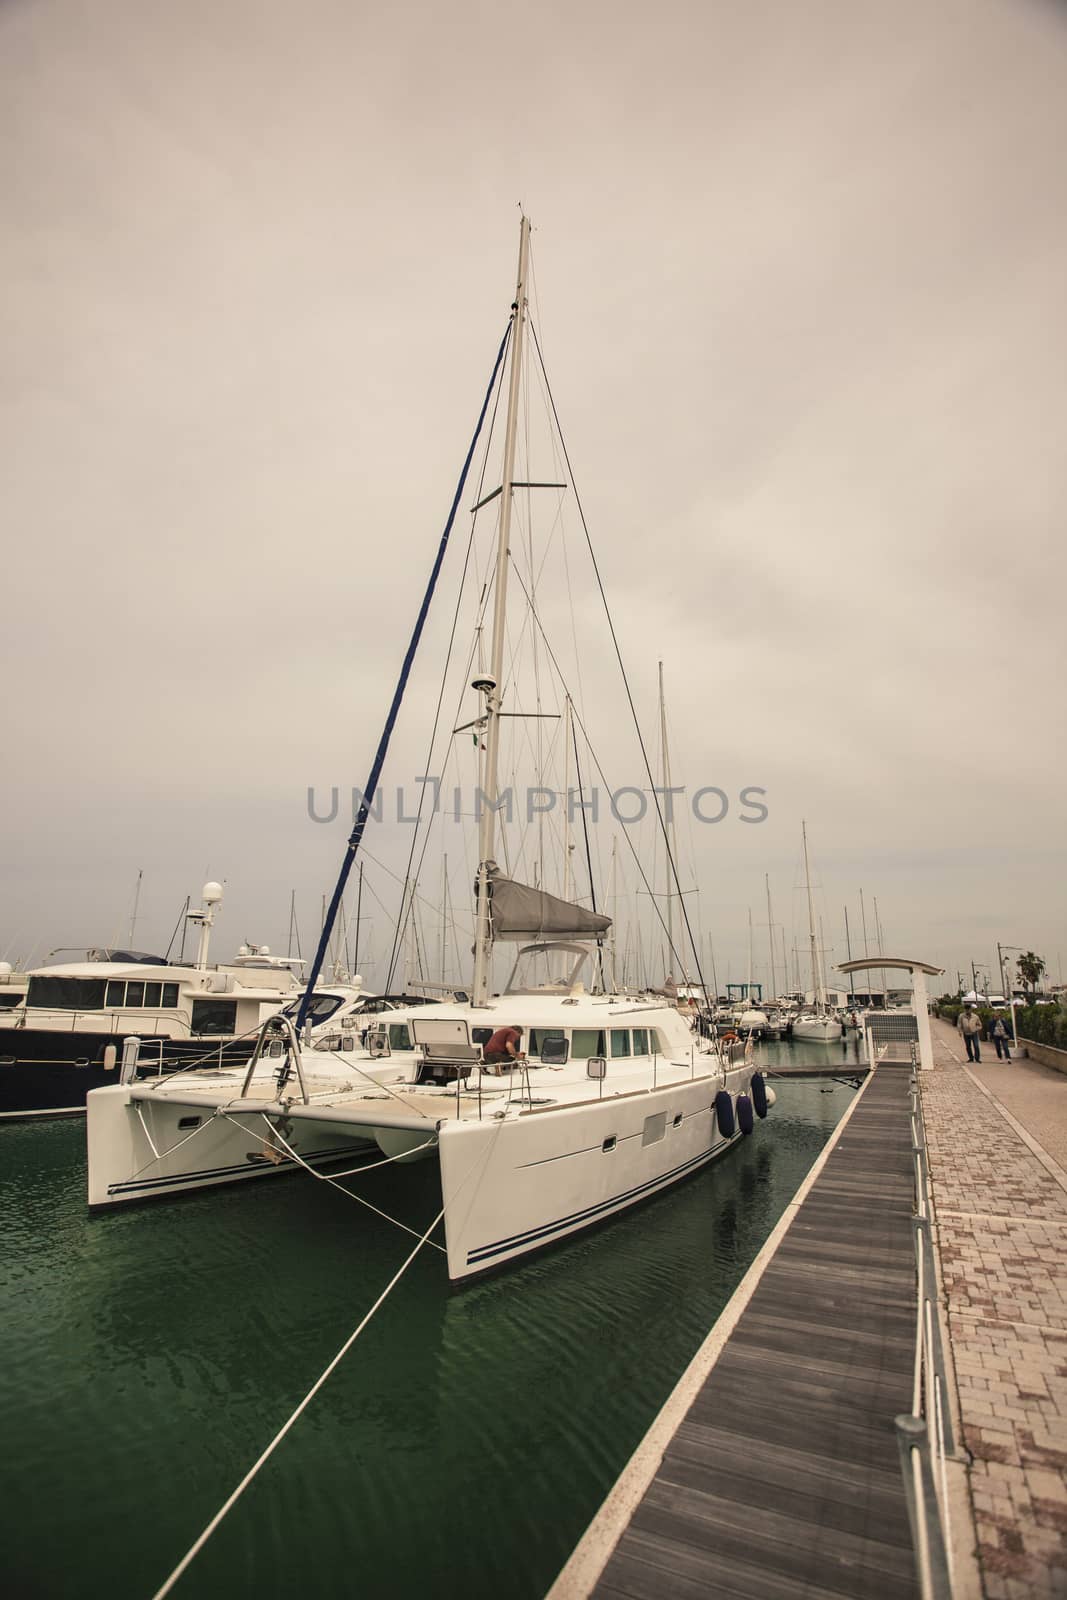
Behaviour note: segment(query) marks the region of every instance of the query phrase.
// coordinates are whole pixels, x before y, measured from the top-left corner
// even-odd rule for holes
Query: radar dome
[[[223,897],[223,890],[222,885],[215,881],[210,881],[204,885],[202,892],[202,898],[205,903],[210,904],[214,904],[220,901]]]

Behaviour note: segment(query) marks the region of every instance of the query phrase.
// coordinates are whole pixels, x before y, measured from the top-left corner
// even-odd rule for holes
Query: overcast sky
[[[412,5],[280,0],[11,0],[0,9],[0,278],[5,704],[0,956],[126,937],[137,871],[144,870],[136,943],[165,944],[184,896],[210,875],[227,880],[215,954],[251,937],[284,946],[295,887],[306,947],[346,832],[307,819],[306,788],[359,783],[367,769],[512,296],[520,201],[533,220],[538,324],[591,531],[644,716],[654,725],[656,660],[664,659],[677,782],[767,790],[768,821],[690,827],[679,842],[724,979],[744,976],[747,906],[765,924],[764,873],[790,943],[806,924],[799,824],[807,817],[830,959],[876,895],[888,949],[957,969],[990,962],[995,941],[1036,948],[1059,978],[1067,951],[1064,716],[1067,196],[1067,12],[1036,0],[784,0]],[[428,664],[398,730],[395,783],[419,767],[436,678]],[[394,826],[367,838],[376,858],[399,864],[408,839]],[[430,658],[446,637],[456,573],[426,638]],[[389,944],[381,911],[371,952]]]

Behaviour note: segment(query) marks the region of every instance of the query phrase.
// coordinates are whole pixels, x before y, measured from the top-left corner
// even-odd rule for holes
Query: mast
[[[612,920],[609,946],[611,974],[611,993],[618,993],[619,989],[617,970],[617,950],[616,933],[618,909],[617,904],[617,836],[613,835],[612,842],[610,887],[610,897]]]
[[[569,695],[565,696],[564,718],[564,787],[563,794],[564,802],[563,835],[564,854],[562,888],[562,899],[569,901],[572,897],[572,858],[574,847],[571,834],[570,799],[570,757],[573,734],[572,727],[572,704],[571,699]]]
[[[852,960],[847,904],[844,905],[844,922],[845,926],[847,959],[850,964]],[[848,992],[853,1002],[855,997],[855,974],[849,973],[849,983],[851,987]]]
[[[354,976],[358,976],[360,971],[359,960],[359,952],[362,914],[361,910],[363,891],[363,877],[364,871],[363,862],[360,860],[358,876],[354,958],[353,957]]]
[[[673,818],[673,798],[670,794],[670,774],[662,659],[658,664],[660,721],[661,730],[662,778],[667,813],[665,818],[666,884],[666,898],[668,957],[673,967],[674,953],[672,898],[672,877],[677,856],[675,828]]]
[[[715,965],[713,940],[710,932],[707,937],[710,961],[712,972],[713,984],[715,992],[713,999],[713,1006],[717,1008],[719,990]]]
[[[748,954],[745,993],[745,1002],[748,1009],[753,1009],[752,986],[752,959],[753,947],[751,906],[747,911],[748,921]]]
[[[134,947],[135,929],[137,920],[140,894],[143,877],[143,869],[139,869],[137,877],[130,922],[129,940],[131,951]]]
[[[877,896],[873,896],[878,954],[884,955],[883,935],[878,910]],[[885,1002],[887,1005],[888,997],[885,968],[881,968],[880,974]]]
[[[814,1000],[816,1011],[822,1010],[823,998],[819,975],[815,921],[806,832],[806,821],[802,821],[802,834],[809,921],[810,954]]]
[[[516,292],[513,307],[512,345],[501,488],[489,685],[484,689],[487,727],[482,808],[479,843],[480,856],[476,918],[475,960],[472,990],[472,1005],[484,1008],[489,997],[492,938],[489,899],[489,865],[495,854],[495,809],[498,799],[501,686],[504,668],[507,576],[519,403],[521,390],[522,345],[527,309],[526,297],[530,227],[529,218],[521,216]]]
[[[777,990],[775,970],[774,929],[769,882],[769,874],[765,874],[770,955],[771,1000],[773,1005],[777,998]]]
[[[863,890],[861,886],[859,892],[861,911],[861,917],[863,937],[864,955],[865,963],[869,958],[869,951]],[[866,973],[868,985],[868,1003],[873,1008],[873,1001],[871,969],[867,966]]]
[[[440,941],[439,982],[443,988],[445,982],[447,925],[448,889],[448,876],[447,853],[443,854]]]

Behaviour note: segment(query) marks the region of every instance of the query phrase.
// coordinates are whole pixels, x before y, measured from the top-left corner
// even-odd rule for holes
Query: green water
[[[426,1249],[177,1587],[176,1596],[349,1596],[542,1597],[853,1097],[850,1087],[814,1080],[777,1081],[779,1103],[756,1133],[703,1173],[600,1229],[464,1289],[449,1289],[442,1256]],[[383,1289],[414,1241],[328,1188],[296,1175],[92,1218],[85,1211],[84,1124],[74,1120],[0,1127],[0,1381],[4,1434],[1,1494],[6,1592],[22,1596],[148,1600]],[[360,1191],[421,1231],[440,1207],[435,1167],[428,1163],[360,1179]]]

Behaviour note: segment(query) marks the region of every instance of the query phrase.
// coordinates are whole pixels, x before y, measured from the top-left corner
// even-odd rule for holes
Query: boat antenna
[[[367,782],[362,790],[360,806],[346,846],[341,868],[300,1003],[296,1024],[298,1034],[305,1028],[315,986],[322,969],[332,929],[350,872],[359,850],[388,750],[392,734],[447,549],[450,536],[473,456],[516,319],[513,311],[498,350],[492,373],[460,476],[426,589],[402,665],[397,684]]]
[[[520,239],[516,291],[512,309],[512,343],[503,459],[495,577],[494,609],[489,673],[479,673],[474,685],[484,694],[486,717],[484,780],[481,799],[474,972],[471,1003],[478,1008],[487,1005],[493,942],[489,897],[490,872],[495,853],[495,828],[499,764],[501,689],[504,667],[507,579],[518,417],[521,386],[523,333],[527,317],[527,284],[530,220],[523,214],[520,221]]]

